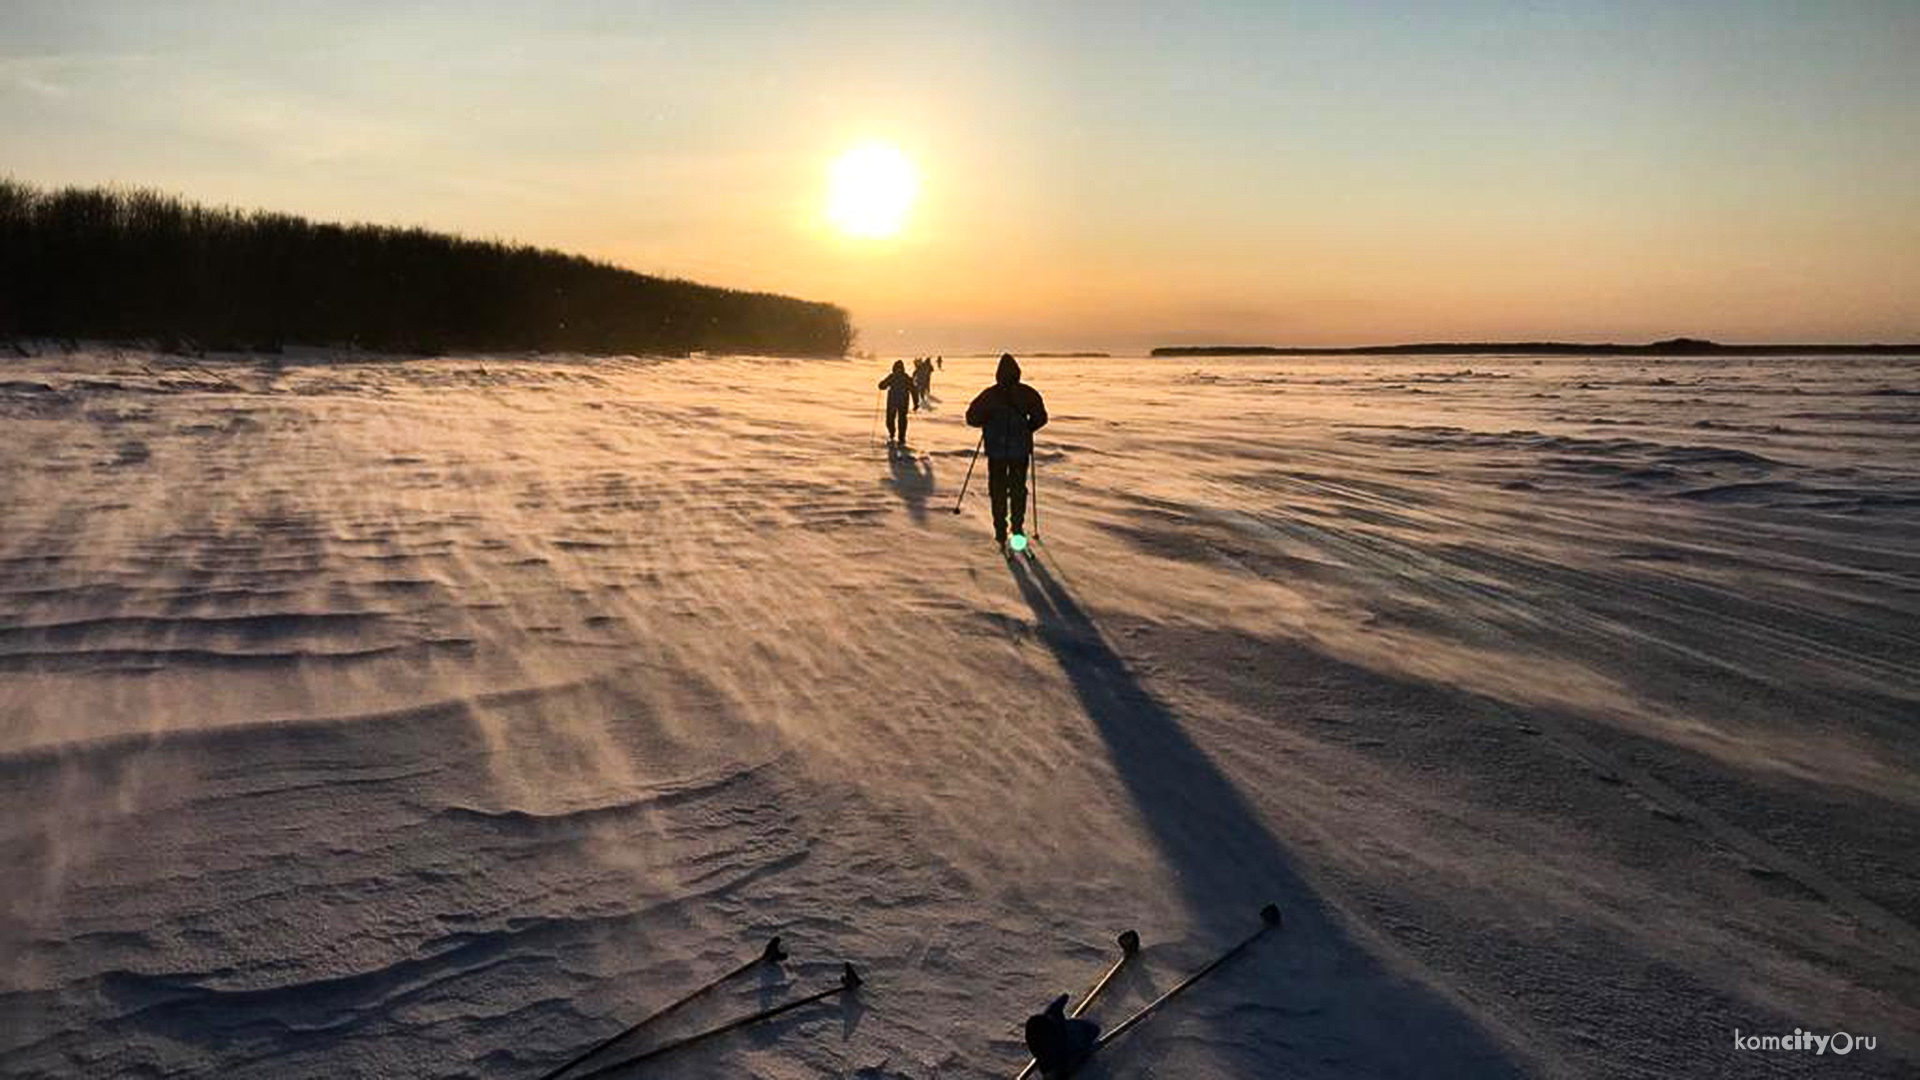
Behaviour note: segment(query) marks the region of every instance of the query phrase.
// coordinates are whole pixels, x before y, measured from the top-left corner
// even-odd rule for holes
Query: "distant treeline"
[[[0,338],[95,339],[150,343],[167,349],[272,350],[284,345],[348,346],[377,351],[431,353],[456,350],[682,354],[697,351],[840,356],[852,342],[848,314],[838,306],[644,275],[574,255],[417,229],[317,223],[285,214],[205,207],[157,192],[102,189],[42,190],[0,177]]]
[[[1241,345],[1171,346],[1153,348],[1152,356],[1212,356],[1257,355],[1307,356],[1467,354],[1526,355],[1638,355],[1642,356],[1703,355],[1859,355],[1920,354],[1920,344],[1724,344],[1701,339],[1676,338],[1647,344],[1536,342],[1493,342],[1425,343],[1352,347],[1297,347]]]
[[[1037,358],[1108,358],[1111,354],[1107,352],[1083,351],[1059,352],[1023,352],[1016,353],[1018,357]],[[1003,354],[997,352],[965,354],[970,358],[996,358]]]

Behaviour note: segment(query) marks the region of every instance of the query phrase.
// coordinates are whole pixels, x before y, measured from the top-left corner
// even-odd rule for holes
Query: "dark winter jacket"
[[[904,408],[908,401],[913,387],[913,380],[906,372],[902,363],[896,361],[890,374],[881,380],[877,386],[888,391],[887,404],[893,408]]]
[[[1033,444],[1032,433],[1045,425],[1048,419],[1041,395],[1031,387],[1020,382],[1020,369],[1011,355],[1003,354],[996,372],[996,383],[976,396],[967,409],[966,418],[968,425],[983,428],[983,446],[989,459],[1025,458],[1031,455]]]

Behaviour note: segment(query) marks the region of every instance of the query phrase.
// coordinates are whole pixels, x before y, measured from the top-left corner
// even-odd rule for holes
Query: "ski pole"
[[[882,400],[883,391],[877,391],[875,408],[870,426],[870,450],[877,448],[877,432]]]
[[[1140,942],[1136,930],[1126,930],[1117,937],[1122,953],[1079,1000],[1069,1015],[1074,1018],[1079,1018],[1126,963],[1136,955]],[[1026,1080],[1038,1066],[1037,1059],[1030,1059],[1016,1076],[1014,1080]]]
[[[1164,992],[1161,996],[1139,1010],[1112,1029],[1101,1035],[1094,1045],[1095,1051],[1113,1041],[1177,994],[1243,951],[1271,929],[1281,925],[1281,915],[1277,905],[1269,904],[1260,911],[1262,927],[1223,953],[1213,961]]]
[[[1122,950],[1122,954],[1093,985],[1081,999],[1069,1015],[1075,1018],[1080,1017],[1096,997],[1101,993],[1123,965],[1137,953],[1140,943],[1139,937],[1136,931],[1130,929],[1121,933],[1116,939]]]
[[[839,985],[769,1008],[736,1018],[709,1029],[662,1044],[639,1054],[580,1075],[575,1080],[594,1080],[637,1064],[731,1031],[770,1019],[783,1013],[815,1003],[828,997],[857,989],[863,982],[851,963],[845,963]]]
[[[984,426],[977,444],[961,489],[952,512],[957,516],[961,511],[961,504],[963,500],[973,471],[984,443]]]
[[[760,954],[731,970],[720,975],[669,1004],[655,1011],[618,1033],[604,1040],[560,1066],[543,1075],[539,1080],[553,1080],[585,1061],[589,1060],[609,1047],[633,1034],[643,1027],[669,1014],[723,983],[746,972],[759,964],[777,964],[788,957],[776,935],[771,939]]]
[[[1038,457],[1037,452],[1030,455],[1031,493],[1033,527],[1029,534],[1030,539],[1038,539],[1040,534],[1038,519],[1038,489],[1037,466]]]

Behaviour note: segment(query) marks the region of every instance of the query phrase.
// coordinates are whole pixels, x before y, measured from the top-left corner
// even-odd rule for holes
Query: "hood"
[[[904,362],[900,360],[893,361],[892,370],[895,372],[904,372]]]
[[[1001,385],[1013,385],[1020,381],[1021,369],[1011,354],[1003,354],[996,370],[996,381]]]

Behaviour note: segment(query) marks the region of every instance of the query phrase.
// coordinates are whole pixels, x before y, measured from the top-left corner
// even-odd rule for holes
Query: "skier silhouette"
[[[916,360],[912,375],[914,383],[915,411],[927,407],[933,370],[933,363],[931,359],[923,357]]]
[[[1049,422],[1042,396],[1031,387],[1020,382],[1020,368],[1011,354],[1002,354],[996,372],[996,383],[977,394],[966,411],[967,425],[982,428],[982,444],[988,459],[988,478],[996,540],[1002,546],[1006,545],[1010,521],[1012,533],[1022,533],[1027,500],[1027,472],[1033,447],[1033,433]]]
[[[897,443],[903,447],[906,442],[908,406],[913,390],[913,381],[906,371],[903,361],[895,360],[891,372],[878,383],[879,388],[887,390],[886,421],[890,445]]]

